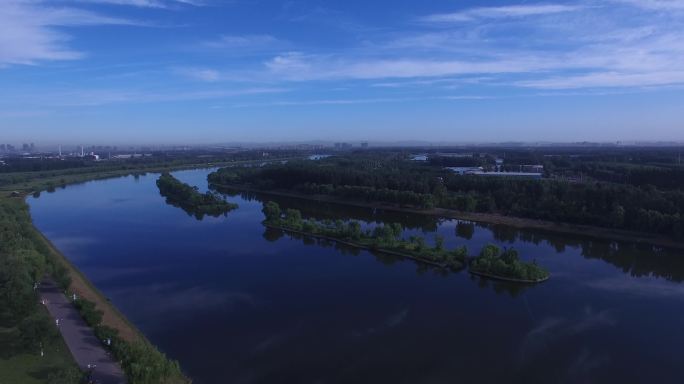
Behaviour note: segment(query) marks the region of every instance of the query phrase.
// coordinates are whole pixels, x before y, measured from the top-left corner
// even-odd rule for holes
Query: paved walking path
[[[45,300],[47,308],[53,318],[59,320],[58,328],[78,365],[82,370],[87,371],[89,364],[95,366],[92,377],[98,384],[126,384],[125,376],[119,365],[106,351],[99,340],[95,337],[94,332],[84,321],[75,307],[52,281],[44,281],[39,288],[41,300]]]

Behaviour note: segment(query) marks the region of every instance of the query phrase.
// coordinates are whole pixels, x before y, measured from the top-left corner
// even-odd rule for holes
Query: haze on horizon
[[[215,142],[356,141],[500,142],[505,141],[681,141],[684,124],[684,0],[480,1],[317,1],[311,0],[276,2],[202,0],[4,0],[0,12],[0,141],[207,143]]]

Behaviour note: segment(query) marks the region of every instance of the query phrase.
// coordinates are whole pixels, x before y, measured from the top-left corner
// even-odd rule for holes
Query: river
[[[240,207],[220,217],[195,218],[164,202],[155,184],[158,173],[87,182],[28,199],[35,225],[157,346],[180,364],[196,383],[494,383],[681,382],[684,370],[680,355],[684,341],[684,259],[680,253],[654,247],[435,218],[273,197],[283,207],[299,208],[305,217],[363,220],[368,227],[383,221],[403,223],[406,235],[421,234],[430,242],[436,232],[444,236],[447,248],[465,244],[473,255],[487,242],[517,249],[525,261],[534,259],[552,273],[549,282],[526,287],[477,279],[466,272],[446,273],[409,261],[347,248],[306,238],[296,238],[263,227],[262,201],[268,198],[251,194],[227,196]],[[174,171],[175,176],[206,191],[208,170]]]

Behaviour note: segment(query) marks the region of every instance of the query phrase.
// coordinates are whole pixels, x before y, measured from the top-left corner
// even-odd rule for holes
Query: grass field
[[[48,376],[54,375],[60,371],[70,369],[78,369],[61,337],[56,338],[44,346],[44,357],[40,356],[39,350],[31,351],[26,350],[21,346],[17,329],[0,328],[0,384],[41,384],[48,383]]]

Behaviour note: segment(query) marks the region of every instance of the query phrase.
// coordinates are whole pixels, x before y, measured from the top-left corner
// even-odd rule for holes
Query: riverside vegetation
[[[356,221],[343,222],[342,220],[330,221],[321,223],[311,220],[303,219],[300,211],[295,209],[287,209],[283,213],[277,203],[270,201],[264,205],[263,211],[266,217],[265,224],[269,226],[303,233],[311,235],[345,241],[349,244],[355,246],[402,256],[457,270],[464,266],[467,254],[467,250],[464,246],[453,250],[446,250],[443,244],[444,240],[441,236],[437,236],[433,247],[428,246],[422,237],[412,236],[408,241],[400,239],[403,228],[397,223],[380,225],[371,230],[362,230],[361,224]]]
[[[329,195],[344,200],[392,204],[420,209],[443,208],[466,212],[494,214],[524,218],[658,234],[679,241],[684,240],[684,191],[665,182],[675,171],[656,173],[657,179],[637,178],[627,167],[611,168],[615,172],[624,172],[626,183],[613,182],[618,177],[593,179],[577,182],[563,177],[538,180],[458,175],[439,166],[428,163],[422,164],[409,160],[406,154],[399,152],[361,152],[313,161],[294,161],[257,168],[224,168],[209,175],[209,181],[216,186],[238,185],[265,191],[286,191],[306,195]],[[589,166],[583,163],[570,169],[581,175]],[[558,169],[564,163],[559,159],[549,163],[549,168]]]
[[[45,275],[51,275],[62,286],[70,285],[70,279],[66,270],[61,264],[49,256],[48,250],[36,232],[32,230],[27,206],[21,199],[0,197],[0,382],[15,383],[19,384],[44,382],[51,383],[72,383],[78,381],[81,375],[59,335],[45,309],[39,305],[38,294],[34,288]],[[42,349],[45,356],[39,357]]]
[[[353,220],[345,222],[341,220],[320,222],[302,218],[301,211],[294,209],[287,209],[283,212],[277,203],[270,201],[265,203],[262,210],[265,216],[264,224],[271,227],[338,241],[353,246],[405,257],[454,270],[461,270],[468,262],[468,252],[465,246],[450,250],[445,249],[443,236],[435,236],[434,246],[428,246],[424,238],[412,235],[407,241],[401,238],[403,228],[399,223],[385,224],[364,231],[360,223]],[[478,257],[472,259],[469,264],[471,272],[487,277],[505,279],[515,282],[535,283],[547,280],[549,273],[534,262],[528,263],[520,261],[517,252],[513,248],[502,251],[495,245],[488,245],[483,248]]]
[[[75,272],[80,289],[86,289],[93,297],[101,297],[76,271],[69,269],[66,262],[50,245],[33,226],[24,196],[29,192],[38,197],[40,189],[54,192],[55,187],[95,179],[122,176],[139,171],[139,164],[132,162],[121,162],[115,166],[105,166],[59,169],[39,172],[5,173],[0,178],[6,192],[0,192],[0,381],[20,384],[39,383],[62,384],[78,382],[83,375],[74,362],[46,310],[38,304],[38,297],[34,286],[46,277],[51,277],[66,292],[73,287],[71,278]],[[118,330],[102,324],[102,311],[91,302],[80,309],[87,323],[93,327],[96,334],[101,340],[110,339],[112,344],[106,345],[120,361],[130,384],[177,383],[187,382],[187,378],[181,373],[177,362],[168,359],[133,328],[125,330],[127,337],[118,337]],[[169,169],[188,167],[189,161],[180,164],[153,162],[142,167],[146,172],[158,167]],[[114,308],[107,311],[117,313]],[[87,301],[83,298],[79,305]],[[44,356],[39,356],[42,348]]]
[[[548,279],[549,275],[548,271],[538,266],[536,262],[526,263],[519,260],[517,251],[511,248],[502,250],[495,245],[489,244],[482,249],[478,257],[474,258],[470,264],[470,272],[478,275],[512,281],[535,283]]]
[[[205,193],[200,193],[197,188],[181,182],[170,174],[165,172],[158,179],[156,183],[162,196],[166,197],[167,203],[180,207],[187,213],[194,216],[199,220],[206,215],[217,217],[230,211],[237,208],[237,205],[226,201],[219,194],[209,191]]]
[[[52,256],[48,246],[33,228],[26,203],[20,198],[0,198],[0,333],[2,358],[19,359],[39,371],[44,371],[39,380],[50,383],[73,383],[78,381],[81,374],[69,354],[45,309],[40,306],[35,286],[46,276],[52,277],[64,291],[68,291],[71,285],[69,273],[62,263]],[[177,363],[171,360],[146,341],[129,342],[118,337],[118,331],[101,324],[102,312],[96,308],[94,303],[79,298],[75,304],[88,324],[93,327],[99,340],[111,339],[110,349],[116,358],[121,361],[130,384],[174,383],[185,381]],[[17,383],[32,382],[2,363],[0,367],[0,377],[6,376],[14,378]],[[42,346],[48,358],[43,360],[39,355]]]
[[[149,384],[172,382],[176,378],[183,377],[177,361],[171,360],[149,343],[141,342],[128,342],[119,337],[119,333],[116,329],[102,324],[102,311],[97,309],[95,303],[79,297],[74,303],[81,315],[88,325],[94,329],[96,336],[120,363],[130,383]]]

